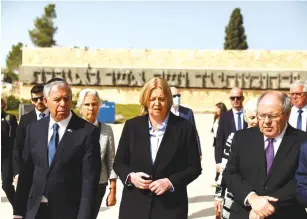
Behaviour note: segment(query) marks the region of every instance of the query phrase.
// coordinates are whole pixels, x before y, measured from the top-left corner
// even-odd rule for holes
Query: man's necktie
[[[45,113],[40,113],[39,116],[40,119],[42,119],[46,116]]]
[[[302,116],[303,110],[299,109],[301,110],[298,110],[298,114],[299,112],[297,119],[297,129],[302,130]]]
[[[237,116],[238,116],[237,120],[238,124],[237,131],[242,129],[241,116],[242,112],[237,112]]]
[[[55,154],[59,139],[58,131],[59,125],[56,123],[55,123],[52,128],[53,128],[53,133],[50,140],[48,147],[48,158],[49,166],[50,166]]]
[[[273,145],[274,139],[267,139],[268,143],[268,147],[267,145],[265,152],[266,152],[267,170],[267,176],[268,174],[274,159],[274,147]]]

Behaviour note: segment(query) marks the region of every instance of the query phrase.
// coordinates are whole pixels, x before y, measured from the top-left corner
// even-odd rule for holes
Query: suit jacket
[[[26,127],[30,124],[37,121],[37,116],[35,110],[35,109],[28,113],[21,116],[19,124],[17,128],[15,142],[14,141],[13,154],[13,172],[14,176],[18,174],[19,174],[20,170],[22,153],[24,147],[24,143],[26,134]]]
[[[100,184],[109,182],[108,181],[108,179],[115,179],[118,177],[117,176],[113,169],[113,165],[115,156],[115,150],[114,135],[111,126],[107,125],[103,123],[100,123],[100,136],[99,141],[100,145],[101,165]]]
[[[52,211],[51,219],[92,219],[93,215],[93,206],[95,206],[95,199],[98,186],[101,166],[99,140],[99,129],[86,121],[80,118],[73,113],[72,117],[62,138],[57,147],[56,153],[50,166],[48,164],[48,129],[50,116],[28,125],[23,156],[23,163],[18,182],[14,207],[14,215],[20,215],[27,219],[34,219],[37,213],[43,194],[48,194],[48,204]]]
[[[16,117],[13,115],[7,114],[6,112],[2,111],[1,116],[1,155],[2,161],[4,158],[8,158],[11,159],[13,150],[13,145],[15,137],[16,137],[17,121]]]
[[[227,139],[230,134],[230,133],[238,131],[236,129],[234,117],[232,109],[231,109],[227,111],[220,116],[219,124],[217,132],[216,140],[215,153],[215,157],[216,163],[221,163],[222,159],[223,152],[226,142]],[[243,119],[243,129],[247,128],[247,124]]]
[[[253,191],[260,196],[270,196],[278,198],[278,202],[272,203],[277,211],[267,219],[286,219],[293,218],[294,214],[296,218],[307,218],[306,212],[303,206],[299,204],[296,198],[295,181],[295,174],[298,164],[299,153],[302,142],[307,141],[307,134],[288,125],[281,143],[273,161],[269,174],[266,173],[266,157],[264,147],[264,138],[258,127],[239,131],[235,134],[231,148],[231,154],[225,170],[224,175],[227,187],[234,195],[235,201],[231,207],[230,219],[247,219],[251,208],[244,205],[244,201],[248,194]]]
[[[296,188],[296,192],[298,201],[302,204],[307,208],[307,142],[306,142],[302,145],[301,149],[299,161],[299,165],[296,174],[296,183],[297,181]]]
[[[197,140],[197,144],[200,155],[201,157],[202,155],[200,141],[198,133],[195,122],[193,111],[191,109],[181,106],[179,106],[179,116],[180,116],[186,119],[191,122],[191,123],[195,129],[196,136]]]
[[[195,135],[195,130],[188,121],[180,117],[176,116],[170,112],[167,126],[161,143],[154,164],[152,162],[150,146],[149,125],[149,119],[148,115],[137,117],[126,122],[120,140],[114,163],[114,169],[124,184],[123,194],[120,207],[119,218],[136,219],[159,219],[163,218],[174,219],[187,219],[188,211],[187,185],[199,176],[201,172],[201,168]],[[132,172],[144,172],[151,176],[153,181],[163,178],[168,178],[173,185],[174,191],[166,191],[162,196],[157,196],[149,190],[140,190],[133,186],[129,186],[125,185],[127,177]]]

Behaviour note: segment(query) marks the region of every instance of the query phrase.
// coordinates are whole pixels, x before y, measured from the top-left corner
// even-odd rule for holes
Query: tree
[[[56,41],[54,39],[54,35],[56,32],[58,28],[54,26],[54,19],[57,17],[55,9],[55,4],[48,4],[44,9],[44,13],[41,17],[37,17],[34,22],[34,29],[28,31],[33,44],[39,47],[50,47],[54,45],[56,45]]]
[[[226,33],[224,47],[225,50],[244,50],[248,49],[248,44],[246,39],[245,30],[243,26],[243,16],[242,16],[240,8],[235,8],[232,13],[228,25],[226,26],[225,33]]]
[[[22,63],[22,49],[23,45],[20,41],[17,45],[12,45],[11,51],[9,53],[6,58],[6,62],[7,68],[6,70],[2,71],[3,75],[4,76],[3,81],[10,83],[14,82],[14,81],[18,80],[18,75],[15,73],[19,71],[19,68]]]

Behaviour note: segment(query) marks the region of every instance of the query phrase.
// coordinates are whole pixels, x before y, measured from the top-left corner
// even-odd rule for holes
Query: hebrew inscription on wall
[[[291,83],[299,79],[307,80],[307,71],[267,71],[263,70],[259,71],[225,70],[215,70],[171,69],[136,69],[132,68],[128,69],[116,68],[69,68],[65,67],[61,68],[56,67],[36,67],[22,66],[20,74],[20,81],[27,84],[40,83],[44,83],[54,77],[59,77],[64,79],[69,83],[73,85],[116,86],[133,86],[139,87],[143,86],[145,82],[153,77],[157,76],[165,78],[171,86],[174,86],[186,88],[231,88],[236,86],[247,89],[289,89]]]

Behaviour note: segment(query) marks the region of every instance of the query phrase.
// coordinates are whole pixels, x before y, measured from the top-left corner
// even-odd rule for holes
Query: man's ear
[[[47,98],[45,96],[43,99],[44,104],[46,105],[47,103]]]

